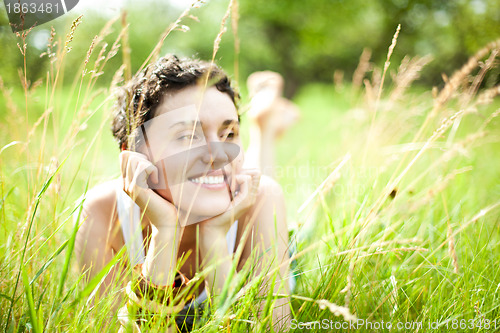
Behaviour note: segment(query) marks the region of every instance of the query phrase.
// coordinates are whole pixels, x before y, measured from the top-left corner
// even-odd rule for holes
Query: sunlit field
[[[484,81],[492,71],[498,71],[500,40],[489,43],[434,89],[420,86],[417,79],[433,59],[409,55],[398,63],[389,59],[398,42],[397,36],[387,42],[388,60],[377,67],[364,52],[352,81],[336,75],[330,84],[310,84],[301,88],[292,100],[301,108],[301,120],[278,140],[275,176],[283,188],[286,202],[297,285],[292,295],[268,295],[266,313],[255,317],[255,303],[263,276],[244,282],[244,272],[228,279],[226,294],[216,302],[219,311],[205,312],[195,326],[195,332],[269,330],[273,302],[280,297],[290,297],[292,312],[291,329],[364,331],[398,331],[440,332],[461,331],[487,332],[500,330],[500,119],[499,86]],[[21,67],[17,83],[0,80],[0,328],[6,332],[114,332],[120,327],[110,301],[124,291],[115,287],[105,297],[92,301],[96,290],[112,265],[120,265],[125,259],[123,250],[99,275],[85,285],[74,254],[75,233],[79,228],[83,194],[93,186],[119,176],[118,149],[109,129],[115,88],[132,75],[127,51],[127,31],[120,19],[109,22],[95,38],[88,38],[88,50],[71,52],[72,39],[82,23],[78,18],[66,30],[53,33],[45,57],[51,58],[49,67],[34,80],[26,81],[27,73]],[[114,42],[104,43],[110,27],[120,32]],[[17,38],[22,59],[27,38],[24,31]],[[119,70],[108,73],[108,61],[120,61]],[[68,58],[80,59],[80,68],[65,66]],[[101,81],[103,72],[114,79],[108,82]],[[242,105],[242,127],[248,127]],[[248,100],[241,81],[243,102]],[[243,131],[244,141],[248,143],[248,134]],[[152,60],[160,50],[152,50]],[[218,45],[215,40],[214,60]]]

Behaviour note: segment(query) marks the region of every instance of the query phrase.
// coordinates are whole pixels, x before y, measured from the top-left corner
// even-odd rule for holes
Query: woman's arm
[[[176,272],[177,257],[180,241],[182,234],[182,228],[170,227],[158,227],[152,226],[152,233],[145,261],[142,268],[142,272],[143,276],[147,277],[154,283],[160,286],[170,285],[172,282]]]
[[[286,222],[286,215],[283,194],[280,185],[270,178],[264,176],[260,182],[260,174],[255,170],[246,170],[244,175],[240,175],[240,192],[233,202],[233,209],[219,216],[200,223],[200,251],[204,262],[208,264],[216,262],[216,266],[206,278],[212,293],[216,295],[222,290],[231,266],[231,258],[227,252],[227,244],[225,236],[232,222],[237,218],[238,226],[237,245],[244,240],[245,244],[238,268],[239,271],[250,257],[260,258],[253,275],[256,276],[265,269],[278,275],[275,285],[269,288],[274,274],[270,274],[265,279],[264,287],[260,292],[264,298],[269,292],[287,294],[289,293],[288,286],[289,257],[288,252],[288,232]],[[282,298],[275,302],[273,313],[273,325],[287,328],[290,318],[289,298]],[[242,235],[247,227],[252,228],[251,233],[247,239],[243,240]],[[265,304],[261,303],[261,309]]]
[[[288,231],[286,220],[286,215],[284,198],[281,186],[269,177],[262,176],[256,203],[244,217],[238,229],[238,242],[244,241],[245,243],[238,269],[241,269],[249,258],[259,258],[254,271],[254,277],[264,270],[278,273],[275,284],[270,290],[270,285],[274,274],[269,274],[265,281],[261,294],[264,298],[269,293],[289,294],[288,280],[289,276]],[[277,327],[288,328],[290,321],[290,307],[288,298],[279,298],[273,308],[273,325]],[[247,227],[251,228],[251,232],[246,240],[241,238]],[[265,304],[261,303],[261,310]]]
[[[121,152],[122,180],[106,183],[95,188],[87,193],[87,199],[84,204],[81,219],[81,226],[77,234],[75,248],[82,270],[86,272],[86,280],[88,281],[104,268],[109,261],[114,257],[117,251],[116,245],[121,246],[116,240],[120,235],[120,226],[117,222],[116,209],[116,189],[122,187],[129,196],[145,211],[151,223],[152,232],[145,263],[143,267],[143,274],[153,282],[159,285],[165,285],[174,278],[175,272],[178,247],[182,229],[177,226],[175,207],[148,188],[146,184],[147,178],[154,170],[152,165],[144,155],[132,152]],[[124,265],[116,265],[106,277],[99,290],[99,294],[104,294],[115,278],[121,275]],[[120,281],[120,286],[124,286],[124,281]]]
[[[205,225],[201,224],[200,229],[200,253],[203,260],[202,263],[202,267],[205,268],[210,265],[214,265],[213,269],[208,270],[208,275],[205,277],[206,285],[213,296],[220,295],[230,271],[231,267],[232,257],[228,253],[226,236],[227,230],[226,228],[216,227],[208,227]]]
[[[183,230],[179,223],[176,209],[174,205],[149,188],[148,182],[148,178],[151,178],[151,182],[158,183],[159,178],[157,169],[148,159],[145,155],[135,152],[125,150],[120,153],[120,164],[122,172],[124,190],[136,203],[146,215],[151,223],[152,233],[145,262],[142,268],[142,274],[154,283],[161,286],[170,285],[173,281],[175,277],[178,250]]]
[[[115,255],[116,251],[113,247],[114,241],[120,231],[114,221],[115,191],[113,184],[110,182],[99,186],[87,194],[87,199],[83,205],[82,213],[80,221],[81,225],[76,236],[75,245],[75,252],[80,268],[85,274],[85,279],[87,282],[100,272]],[[125,285],[123,270],[123,265],[115,265],[106,276],[103,282],[100,286],[96,296],[101,296],[108,292],[113,286],[117,286],[117,289],[121,289]],[[120,295],[118,294],[114,301],[113,305],[115,311],[120,303]]]

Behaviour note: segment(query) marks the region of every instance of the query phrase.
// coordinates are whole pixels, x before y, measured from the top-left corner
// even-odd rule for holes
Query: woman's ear
[[[126,143],[124,143],[126,142],[122,143],[121,147],[121,151],[127,150]]]

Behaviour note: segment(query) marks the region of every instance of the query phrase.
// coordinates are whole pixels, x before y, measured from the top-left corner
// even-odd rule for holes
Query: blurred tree
[[[288,95],[292,94],[300,84],[312,81],[322,81],[331,82],[334,69],[342,69],[348,74],[354,71],[363,48],[368,47],[373,50],[373,60],[380,65],[385,61],[387,50],[398,23],[403,26],[393,58],[396,63],[405,55],[421,55],[432,54],[435,60],[424,74],[423,82],[434,85],[441,83],[441,72],[450,73],[464,62],[466,58],[490,41],[500,37],[500,2],[496,0],[469,0],[446,1],[418,0],[378,0],[374,1],[354,0],[310,0],[306,2],[295,0],[290,0],[285,3],[262,0],[241,0],[241,16],[242,62],[254,69],[269,68],[281,72],[287,80]]]

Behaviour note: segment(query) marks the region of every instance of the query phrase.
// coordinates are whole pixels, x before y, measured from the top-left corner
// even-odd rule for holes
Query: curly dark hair
[[[215,64],[208,62],[190,58],[179,58],[174,55],[168,55],[159,59],[155,64],[151,64],[137,74],[120,89],[115,107],[112,123],[112,132],[120,147],[129,147],[132,143],[138,144],[135,129],[154,117],[156,109],[162,100],[163,96],[167,93],[198,84],[203,79],[208,79],[209,85],[214,86],[222,93],[227,93],[236,107],[239,96],[231,86],[230,80],[225,72]]]

